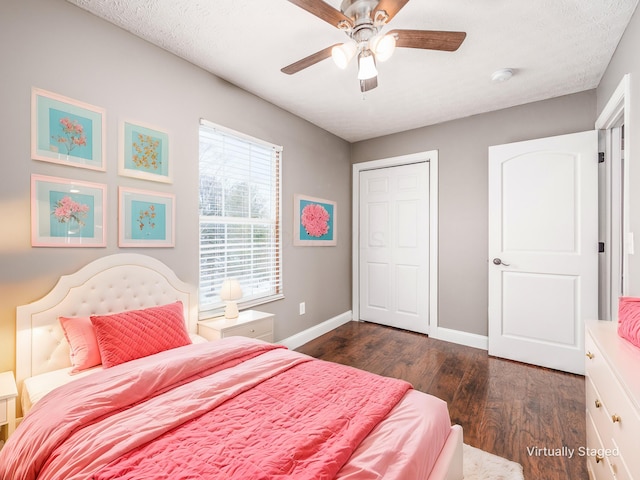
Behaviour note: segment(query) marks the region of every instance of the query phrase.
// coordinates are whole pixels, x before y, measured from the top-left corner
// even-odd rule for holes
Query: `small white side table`
[[[274,342],[274,314],[256,311],[257,310],[246,310],[241,312],[237,318],[233,319],[227,319],[223,317],[206,320],[198,322],[198,334],[208,340],[216,340],[231,336],[242,336],[259,339],[269,342]]]
[[[0,427],[7,424],[7,428],[6,439],[14,432],[16,425],[16,399],[18,394],[15,379],[12,371],[0,373]]]

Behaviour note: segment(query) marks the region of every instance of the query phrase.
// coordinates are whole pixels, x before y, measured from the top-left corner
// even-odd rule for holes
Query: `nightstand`
[[[227,319],[223,317],[198,322],[198,334],[208,340],[216,340],[231,336],[242,336],[259,339],[269,342],[274,342],[274,314],[256,311],[257,310],[247,310],[241,312],[237,318],[233,319]]]
[[[12,434],[15,429],[16,423],[16,398],[18,394],[15,380],[13,372],[0,373],[0,428],[6,424],[7,428],[6,439]]]

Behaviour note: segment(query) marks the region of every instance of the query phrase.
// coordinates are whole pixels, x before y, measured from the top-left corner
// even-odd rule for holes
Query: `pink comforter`
[[[25,419],[0,454],[0,478],[10,480],[111,478],[160,479],[231,478],[256,479],[280,477],[307,479],[333,478],[357,446],[399,401],[410,387],[404,382],[321,361],[262,342],[236,337],[213,343],[190,345],[124,364],[77,380],[53,392],[39,402]]]

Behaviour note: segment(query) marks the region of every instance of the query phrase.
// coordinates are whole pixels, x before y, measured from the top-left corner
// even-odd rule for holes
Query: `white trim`
[[[625,74],[596,121],[595,126],[596,129],[608,129],[618,125],[621,118],[627,120],[629,115],[628,109],[630,101],[629,92],[630,94],[630,80],[631,74]]]
[[[271,148],[279,152],[283,152],[283,146],[277,145],[272,143],[232,129],[223,126],[212,122],[202,118],[200,120],[200,125],[208,127],[225,134],[240,138],[247,141],[254,143],[259,144],[268,148]]]
[[[352,311],[348,311],[289,337],[275,343],[281,344],[292,350],[297,348],[319,337],[352,320]]]
[[[438,150],[433,150],[411,154],[353,164],[352,191],[352,301],[353,320],[359,320],[359,210],[359,175],[361,171],[398,166],[427,161],[430,163],[429,180],[429,280],[429,321],[428,332],[437,325],[438,315]]]
[[[633,232],[628,231],[630,227],[629,214],[629,166],[632,158],[631,111],[631,74],[625,74],[595,122],[595,129],[604,130],[606,147],[605,174],[605,236],[611,248],[606,248],[606,268],[605,289],[608,294],[608,305],[605,313],[613,320],[617,320],[617,310],[618,294],[615,290],[616,281],[612,277],[620,274],[618,265],[622,264],[622,268],[625,273],[622,284],[622,293],[627,295],[629,282],[629,256],[633,251],[634,245],[632,244]],[[612,218],[620,216],[620,206],[612,197],[619,189],[621,185],[614,185],[614,177],[619,178],[620,173],[624,179],[623,190],[623,209],[622,228],[625,254],[621,258],[613,258],[611,254],[613,243],[616,239],[613,228]],[[626,132],[624,150],[624,172],[616,172],[613,165],[611,147],[615,144],[612,135],[614,129],[623,125]],[[621,249],[616,249],[618,255]]]
[[[484,350],[488,350],[488,337],[486,336],[450,329],[436,326],[432,331],[430,337],[435,339]]]
[[[275,343],[281,344],[290,349],[295,349],[351,321],[356,321],[353,316],[351,311],[346,312]],[[430,337],[435,339],[484,350],[488,350],[488,337],[481,335],[434,326],[431,331]]]

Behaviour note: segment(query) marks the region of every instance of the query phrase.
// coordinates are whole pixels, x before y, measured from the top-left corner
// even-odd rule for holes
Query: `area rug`
[[[520,464],[492,454],[468,445],[464,443],[463,448],[463,466],[464,480],[524,480],[523,468]]]

